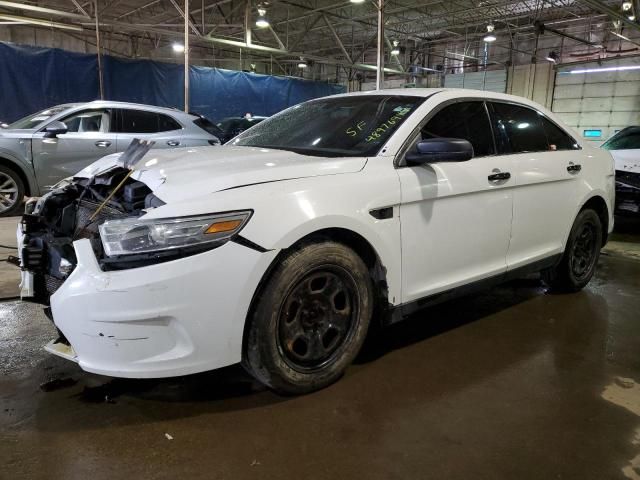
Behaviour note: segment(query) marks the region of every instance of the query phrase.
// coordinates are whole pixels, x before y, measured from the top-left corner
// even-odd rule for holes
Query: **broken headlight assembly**
[[[133,218],[107,220],[99,226],[99,230],[104,252],[107,257],[126,257],[149,254],[154,255],[174,255],[183,252],[203,251],[218,246],[227,241],[239,232],[249,220],[252,210],[184,217],[151,219]]]

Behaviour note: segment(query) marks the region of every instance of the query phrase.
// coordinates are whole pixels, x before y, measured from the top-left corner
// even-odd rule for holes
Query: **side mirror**
[[[61,134],[67,133],[68,128],[64,122],[58,121],[53,121],[44,128],[44,133],[45,131],[44,138],[55,138]]]
[[[436,138],[420,141],[416,147],[416,151],[410,152],[405,155],[405,159],[408,165],[417,165],[435,162],[458,162],[470,160],[474,155],[473,147],[469,141],[464,139],[448,138]]]

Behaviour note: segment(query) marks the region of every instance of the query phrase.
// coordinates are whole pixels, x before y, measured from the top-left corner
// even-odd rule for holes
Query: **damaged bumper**
[[[636,215],[640,214],[640,173],[621,171],[616,171],[616,213],[620,215]]]
[[[88,239],[73,243],[78,263],[71,275],[50,298],[54,322],[69,342],[70,348],[49,344],[47,351],[77,362],[85,371],[116,377],[145,378],[176,376],[209,370],[239,362],[241,357],[243,327],[251,300],[251,295],[275,254],[271,252],[261,253],[232,242],[210,251],[175,261],[127,270],[105,272],[100,268]]]

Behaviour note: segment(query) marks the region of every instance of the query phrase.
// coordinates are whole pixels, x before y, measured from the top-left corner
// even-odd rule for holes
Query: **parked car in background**
[[[222,132],[224,144],[246,130],[259,123],[269,117],[259,116],[252,116],[248,114],[243,117],[232,117],[226,118],[216,124],[216,125]]]
[[[615,161],[616,177],[616,213],[624,215],[638,215],[640,211],[640,126],[629,126],[618,132],[603,144],[602,148],[610,151]]]
[[[394,323],[423,307],[536,271],[553,290],[578,291],[592,279],[601,249],[613,227],[614,167],[611,154],[575,137],[555,115],[525,98],[489,92],[458,89],[398,89],[331,96],[296,105],[260,123],[221,147],[154,152],[139,160],[145,168],[129,170],[127,158],[115,155],[101,159],[35,203],[31,201],[17,233],[23,269],[22,295],[47,305],[61,336],[46,346],[49,352],[77,362],[86,371],[117,377],[148,378],[191,374],[241,362],[258,380],[282,393],[306,393],[336,382],[358,353],[372,320]]]
[[[25,117],[0,130],[0,217],[18,213],[24,196],[40,196],[61,180],[74,174],[103,156],[125,150],[133,138],[138,137],[155,141],[154,148],[173,148],[187,146],[219,145],[221,141],[204,127],[210,122],[206,118],[167,108],[112,101],[95,101],[87,103],[67,104],[55,106]]]

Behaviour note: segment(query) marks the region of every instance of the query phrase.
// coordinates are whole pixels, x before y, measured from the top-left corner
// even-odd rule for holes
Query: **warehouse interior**
[[[592,281],[581,291],[560,295],[529,274],[492,288],[418,310],[401,322],[369,329],[363,348],[339,382],[304,396],[282,395],[260,384],[238,364],[199,373],[161,378],[119,378],[91,373],[43,349],[59,332],[42,305],[24,298],[24,266],[16,236],[24,206],[0,218],[0,448],[0,463],[7,478],[196,478],[505,478],[640,478],[640,185],[630,176],[640,174],[640,133],[635,133],[637,145],[624,147],[625,187],[616,204],[615,225],[604,243]],[[219,122],[268,118],[301,102],[344,93],[425,89],[466,89],[517,96],[540,105],[571,129],[577,141],[600,150],[611,138],[640,125],[640,1],[634,0],[57,0],[0,1],[0,180],[5,152],[3,132],[24,117],[55,106],[100,100],[150,105]],[[23,178],[25,198],[42,196],[44,180]],[[64,167],[66,178],[87,165]],[[125,150],[115,144],[100,155]],[[478,239],[468,239],[470,251]]]

